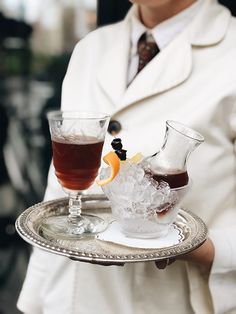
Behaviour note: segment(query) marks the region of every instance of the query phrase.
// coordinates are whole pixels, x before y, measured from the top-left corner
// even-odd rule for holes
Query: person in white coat
[[[235,149],[236,127],[236,21],[227,9],[214,0],[133,0],[134,4],[125,19],[121,22],[95,30],[78,43],[73,53],[63,85],[62,96],[62,110],[97,110],[109,113],[116,122],[117,132],[130,156],[138,152],[148,155],[155,153],[161,145],[165,130],[165,120],[172,119],[183,123],[202,133],[206,140],[192,156],[188,164],[188,170],[194,184],[183,205],[203,219],[209,228],[209,239],[198,249],[174,262],[166,267],[166,261],[157,265],[161,270],[153,263],[126,264],[122,267],[114,266],[107,267],[72,261],[65,258],[34,249],[29,265],[27,275],[18,303],[18,308],[23,312],[29,314],[93,314],[97,313],[112,314],[174,313],[179,314],[236,314],[236,168]],[[156,42],[160,51],[138,74],[137,42],[144,31]],[[45,200],[53,199],[62,196],[62,190],[55,177],[53,168],[51,166]],[[104,150],[104,154],[111,149],[110,144],[112,136],[108,134]]]

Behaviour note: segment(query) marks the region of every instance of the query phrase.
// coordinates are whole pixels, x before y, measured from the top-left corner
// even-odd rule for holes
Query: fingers
[[[176,259],[172,258],[171,259],[167,258],[167,259],[156,261],[155,262],[156,267],[159,269],[164,269],[168,266],[175,262]]]
[[[96,262],[92,262],[90,263],[102,266],[123,266],[126,264],[124,263],[110,263],[104,262],[106,263]]]
[[[163,260],[159,261],[155,261],[155,264],[158,269],[165,269],[166,268],[168,264],[168,260]]]
[[[159,260],[155,261],[155,264],[158,269],[164,269],[168,266],[175,262],[177,260],[173,258],[166,258],[168,259]],[[105,266],[123,266],[126,264],[124,263],[113,263],[109,262],[91,261],[82,261],[84,262],[96,265]],[[75,260],[76,259],[70,258],[71,260]],[[78,261],[77,259],[76,261]]]
[[[69,257],[71,260],[76,261],[88,263],[96,265],[105,266],[123,266],[126,264],[124,263],[114,263],[108,262],[92,261],[80,261],[77,259],[70,257]]]

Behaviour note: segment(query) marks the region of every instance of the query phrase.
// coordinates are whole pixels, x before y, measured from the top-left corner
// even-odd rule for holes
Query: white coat
[[[236,313],[236,163],[234,147],[236,132],[236,22],[228,10],[220,5],[214,0],[205,0],[201,10],[188,27],[181,33],[146,66],[128,87],[126,87],[130,42],[130,18],[128,14],[124,21],[97,30],[91,33],[77,45],[73,53],[63,85],[62,108],[68,110],[97,110],[109,113],[122,124],[120,135],[129,156],[141,151],[145,156],[156,152],[162,143],[165,130],[165,120],[172,119],[184,123],[203,134],[205,141],[194,153],[188,163],[188,170],[194,184],[183,206],[199,215],[205,221],[210,230],[210,234],[215,246],[215,257],[212,269],[209,275],[204,268],[190,263],[176,262],[162,271],[156,269],[153,263],[143,263],[121,267],[105,267],[70,261],[65,258],[35,250],[31,258],[25,283],[17,306],[26,313],[63,314],[71,313],[86,314],[141,314],[145,313],[210,314]],[[52,199],[62,195],[61,189],[51,170],[45,199]],[[108,134],[104,154],[110,149],[111,138]]]

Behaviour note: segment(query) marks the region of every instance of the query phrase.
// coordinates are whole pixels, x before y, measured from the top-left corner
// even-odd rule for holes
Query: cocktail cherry
[[[123,147],[122,143],[120,138],[115,138],[111,143],[112,148],[116,151],[115,152],[119,158],[119,159],[124,161],[127,158],[126,155],[127,150],[122,149]]]

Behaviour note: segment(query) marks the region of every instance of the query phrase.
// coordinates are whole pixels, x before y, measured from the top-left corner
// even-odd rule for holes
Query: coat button
[[[116,120],[111,120],[108,127],[108,131],[111,135],[115,135],[119,133],[120,132],[122,128],[120,122]]]

